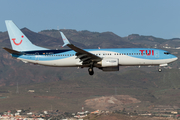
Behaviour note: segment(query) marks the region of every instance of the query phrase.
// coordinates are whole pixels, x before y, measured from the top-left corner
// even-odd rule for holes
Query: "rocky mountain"
[[[152,36],[141,36],[136,34],[130,35],[127,37],[123,38],[111,32],[98,33],[98,32],[83,31],[69,30],[62,29],[61,31],[65,34],[70,41],[73,44],[82,48],[99,48],[97,47],[106,48],[120,48],[131,47],[131,48],[151,46],[152,47],[155,43],[159,46],[170,43],[173,45],[171,46],[177,46],[180,40],[179,39],[163,40],[165,39],[156,38]],[[17,81],[21,81],[20,84],[26,84],[40,82],[57,81],[68,77],[63,75],[61,72],[62,70],[64,73],[64,68],[56,68],[40,66],[35,66],[31,64],[26,64],[21,61],[13,59],[7,52],[2,49],[0,49],[1,54],[0,55],[0,68],[1,66],[0,75],[0,80],[1,86],[8,85],[15,85]],[[32,31],[26,28],[21,29],[25,35],[32,41],[32,43],[37,45],[53,49],[60,48],[63,43],[61,37],[58,30],[44,30],[38,33]],[[7,32],[1,32],[0,35],[0,46],[3,47],[7,47],[11,48],[8,35]],[[66,68],[65,72],[74,71],[74,68]],[[88,76],[88,73],[83,75]],[[75,73],[71,72],[73,73],[71,74],[77,74]],[[105,73],[108,74],[110,73]]]
[[[17,108],[19,105],[23,108],[30,105],[32,107],[37,108],[37,104],[39,104],[38,109],[46,109],[46,105],[55,106],[55,109],[73,110],[68,105],[72,105],[74,109],[78,107],[81,107],[85,100],[103,96],[110,96],[115,94],[122,95],[129,95],[139,100],[144,104],[143,108],[147,109],[147,102],[143,103],[143,101],[148,101],[148,105],[157,104],[163,104],[178,105],[180,104],[178,100],[180,91],[179,70],[180,61],[179,60],[173,63],[161,73],[157,72],[157,67],[123,67],[120,66],[120,71],[116,72],[102,72],[101,70],[95,69],[95,73],[93,76],[89,76],[87,69],[54,67],[41,66],[30,64],[26,64],[21,61],[12,58],[4,49],[0,49],[0,91],[9,91],[6,96],[10,96],[14,99],[3,99],[3,103],[0,107],[6,110],[5,105],[7,109],[11,108]],[[171,46],[172,48],[180,46],[180,39],[176,38],[167,40],[150,36],[144,36],[133,34],[126,37],[121,37],[111,32],[106,32],[100,33],[96,32],[69,30],[64,29],[60,30],[66,35],[70,42],[79,47],[84,48],[121,48],[153,47],[155,46],[161,48],[164,46]],[[44,30],[37,33],[23,27],[22,31],[32,42],[34,44],[52,49],[61,48],[62,42],[61,36],[57,30]],[[6,47],[11,48],[7,32],[0,32],[0,47]],[[52,96],[60,98],[52,102],[49,100],[42,98],[34,98],[34,96]],[[169,51],[176,54],[176,56],[180,56],[180,49],[166,49]],[[15,94],[17,82],[23,94]],[[27,94],[28,89],[33,89],[38,92],[32,94]],[[39,103],[39,99],[44,102]],[[1,97],[5,94],[0,94]]]

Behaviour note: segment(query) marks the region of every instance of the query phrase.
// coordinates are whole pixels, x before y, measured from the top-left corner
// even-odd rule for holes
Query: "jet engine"
[[[111,58],[106,58],[108,59],[104,59],[101,61],[97,63],[101,65],[100,69],[104,71],[119,71],[119,59]]]
[[[109,59],[103,59],[100,64],[101,64],[102,67],[114,67],[119,66],[119,59],[111,58],[107,58]]]

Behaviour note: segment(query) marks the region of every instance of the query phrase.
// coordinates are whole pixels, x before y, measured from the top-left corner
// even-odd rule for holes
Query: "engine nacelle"
[[[101,64],[102,67],[115,67],[119,66],[119,59],[112,58],[108,58],[106,59],[107,58],[104,59],[100,62],[98,63]]]

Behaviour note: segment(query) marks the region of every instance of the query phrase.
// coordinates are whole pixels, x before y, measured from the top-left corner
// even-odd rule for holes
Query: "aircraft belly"
[[[63,67],[67,67],[70,66],[68,67],[75,66],[76,66],[76,64],[75,60],[69,59],[60,59],[58,60],[43,61],[38,61],[38,64],[46,65],[55,66]]]
[[[29,59],[16,58],[22,60],[24,62],[29,63],[27,62],[31,63],[43,65],[47,66],[51,66],[64,67],[72,67],[79,66],[75,63],[79,62],[79,59],[72,59],[72,57],[67,58],[54,60],[41,61],[37,60],[27,60]]]
[[[163,59],[144,59],[128,56],[122,56],[124,57],[120,57],[119,60],[119,64],[122,65],[157,65],[167,63],[173,60],[169,59],[165,59],[167,60]]]
[[[155,59],[139,58],[134,57],[130,56],[125,55],[121,56],[112,56],[107,58],[118,58],[119,60],[119,64],[120,66],[127,65],[131,66],[136,65],[155,65],[166,64],[171,62],[175,60],[171,59]],[[16,58],[22,60],[23,62],[28,63],[28,62],[31,63],[43,65],[49,66],[66,67],[73,67],[80,66],[83,64],[80,61],[80,59],[74,59],[76,58],[74,55],[73,57],[63,58],[64,59],[48,60],[33,60],[21,58]]]

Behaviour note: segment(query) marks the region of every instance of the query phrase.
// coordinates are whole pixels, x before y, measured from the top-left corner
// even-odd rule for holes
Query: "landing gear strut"
[[[93,65],[92,63],[89,69],[88,68],[89,75],[93,75],[94,73],[93,69]]]
[[[94,73],[93,68],[90,67],[88,70],[89,71],[89,75],[93,75]]]
[[[163,70],[160,68],[157,70],[160,72]]]

